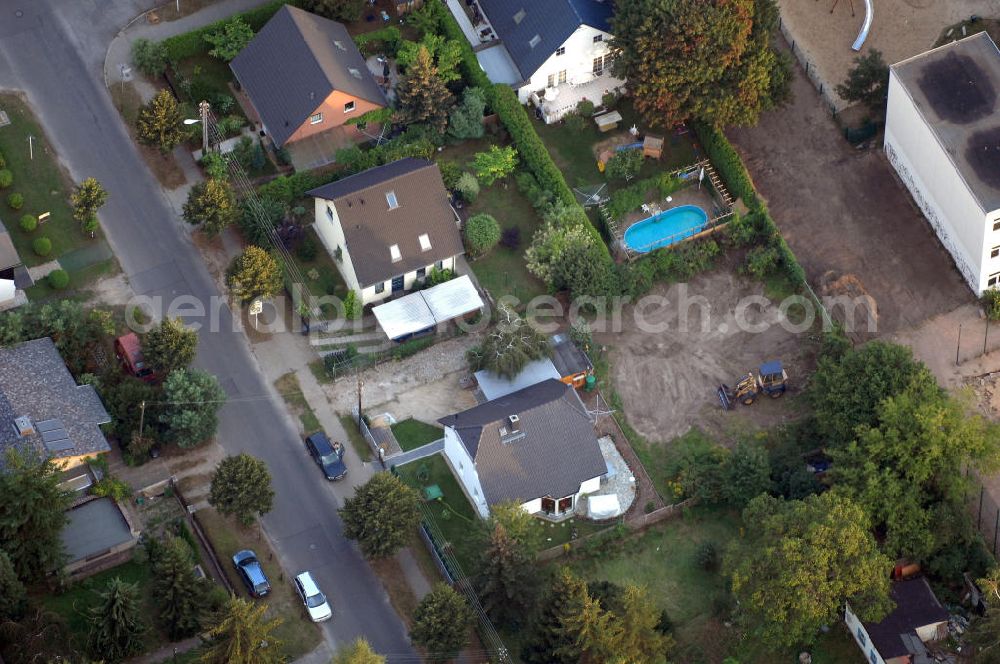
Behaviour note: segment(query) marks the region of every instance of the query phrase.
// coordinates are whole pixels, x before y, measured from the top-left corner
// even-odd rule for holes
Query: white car
[[[325,596],[320,590],[308,571],[304,571],[294,578],[294,585],[313,622],[322,622],[332,618],[332,610]]]

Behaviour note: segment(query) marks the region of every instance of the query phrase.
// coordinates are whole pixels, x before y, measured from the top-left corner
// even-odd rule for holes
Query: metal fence
[[[837,105],[839,100],[834,89],[821,78],[815,65],[797,42],[783,21],[779,19],[779,27],[788,44],[790,49],[802,67],[806,75],[816,88],[828,106],[832,117],[836,117],[838,112]]]

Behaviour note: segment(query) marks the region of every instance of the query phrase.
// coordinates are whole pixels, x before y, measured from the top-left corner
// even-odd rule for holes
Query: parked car
[[[343,479],[347,473],[347,468],[343,461],[344,451],[344,445],[338,442],[331,442],[325,433],[321,431],[310,435],[306,439],[306,447],[316,462],[322,469],[327,479],[333,481]]]
[[[114,345],[116,357],[127,373],[147,383],[153,383],[158,379],[155,374],[146,364],[142,354],[140,341],[134,331],[117,338]]]
[[[304,571],[295,577],[294,582],[295,589],[308,612],[310,619],[314,622],[321,622],[332,618],[332,610],[325,596],[320,590],[308,571]]]
[[[254,552],[250,550],[243,550],[236,553],[233,557],[233,562],[240,577],[253,597],[262,597],[270,593],[270,585]]]

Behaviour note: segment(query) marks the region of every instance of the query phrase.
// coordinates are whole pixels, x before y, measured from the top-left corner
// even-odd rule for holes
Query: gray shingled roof
[[[465,252],[440,171],[435,163],[418,158],[405,158],[334,182],[310,191],[308,195],[334,202],[344,233],[346,245],[357,277],[363,288]],[[420,234],[427,234],[432,248],[424,252],[419,241]],[[399,206],[390,210],[386,196],[388,192],[394,192]],[[401,261],[392,262],[390,245],[399,246]]]
[[[611,28],[609,22],[613,12],[612,2],[595,0],[480,0],[481,7],[520,71],[523,79],[528,80],[548,58],[582,25],[587,25],[610,33]],[[540,40],[534,47],[530,44],[536,35]],[[523,16],[518,15],[523,9]]]
[[[896,605],[892,612],[881,621],[863,623],[870,639],[882,657],[887,660],[907,655],[909,651],[905,638],[909,635],[916,636],[916,630],[937,623],[948,620],[950,614],[941,605],[924,577],[919,577],[893,582],[890,587],[890,596]]]
[[[46,337],[0,349],[0,451],[15,446],[29,445],[43,455],[55,458],[107,452],[110,448],[99,426],[111,420],[92,385],[77,385],[51,339]],[[34,435],[19,437],[14,421],[21,416],[29,417],[36,431]],[[48,438],[54,441],[69,439],[69,443],[46,445],[43,429],[50,429]]]
[[[599,446],[593,423],[574,389],[558,380],[550,379],[437,421],[444,426],[454,428],[475,463],[487,502],[491,504],[512,500],[523,502],[548,496],[558,499],[576,493],[582,482],[605,474],[607,467]],[[501,426],[511,430],[508,420],[509,415],[518,415],[521,434],[501,437]]]
[[[340,91],[382,106],[387,104],[384,94],[370,73],[363,58],[344,25],[286,4],[271,19],[245,48],[231,61],[230,66],[239,82],[246,90],[273,140],[281,147],[333,91]]]

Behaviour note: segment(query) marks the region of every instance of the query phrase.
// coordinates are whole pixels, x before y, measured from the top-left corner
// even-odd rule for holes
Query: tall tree
[[[196,184],[190,190],[182,212],[184,219],[190,224],[199,226],[207,235],[214,236],[236,221],[239,214],[236,197],[230,184],[225,180],[210,179]]]
[[[226,22],[218,31],[204,35],[204,40],[213,46],[209,54],[226,62],[233,60],[249,43],[254,38],[254,30],[239,15]]]
[[[227,284],[233,296],[241,302],[247,303],[257,298],[269,298],[279,293],[283,287],[283,282],[281,266],[275,258],[264,249],[250,245],[240,255],[234,258],[226,273]]]
[[[616,74],[628,80],[638,109],[651,125],[668,127],[694,118],[718,125],[754,124],[762,111],[769,109],[787,96],[790,69],[787,60],[776,53],[770,44],[777,22],[777,8],[773,0],[673,0],[618,0],[613,23]]]
[[[20,618],[25,607],[27,597],[25,587],[18,577],[9,557],[4,551],[0,549],[0,622]]]
[[[838,95],[847,102],[863,104],[875,118],[881,118],[885,115],[887,103],[889,79],[889,66],[884,62],[881,52],[875,49],[870,49],[866,55],[855,57],[854,65],[848,72],[847,77],[843,83],[837,85],[835,89]]]
[[[158,420],[165,425],[164,439],[177,444],[183,448],[194,447],[214,436],[218,425],[217,412],[225,401],[226,395],[215,376],[198,369],[179,369],[172,372],[163,383],[163,403],[157,405],[162,411]]]
[[[877,424],[861,426],[856,440],[845,447],[832,449],[834,483],[866,509],[886,536],[884,548],[891,557],[907,556],[924,562],[937,552],[955,545],[957,534],[941,526],[942,522],[966,522],[965,509],[972,485],[968,475],[970,469],[989,474],[1000,465],[1000,429],[977,414],[973,405],[951,397],[930,380],[912,382],[902,393],[888,398],[877,408]]]
[[[465,599],[447,584],[439,583],[421,600],[414,613],[410,635],[412,642],[438,657],[454,658],[467,643],[469,629],[472,623],[472,612]]]
[[[269,605],[262,603],[258,604],[239,598],[233,598],[215,619],[214,623],[209,630],[209,639],[199,660],[203,664],[278,664],[286,660],[281,651],[282,642],[275,636],[275,629],[284,622],[281,618],[267,619],[266,614]]]
[[[497,321],[480,346],[469,350],[468,359],[473,370],[487,369],[503,377],[511,378],[519,374],[527,363],[551,356],[551,350],[547,337],[522,318],[507,305],[502,303],[497,306]]]
[[[19,620],[8,620],[0,623],[0,643],[17,644],[18,648],[8,648],[4,655],[6,664],[33,664],[76,661],[79,655],[72,646],[70,633],[62,616],[55,612],[39,607],[33,607]]]
[[[445,83],[459,80],[461,75],[458,69],[462,56],[461,43],[432,32],[424,33],[420,42],[405,41],[401,44],[396,58],[399,66],[405,69],[411,66],[416,60],[421,49],[426,49],[430,55],[432,62],[436,68],[441,79]]]
[[[891,608],[888,573],[892,562],[878,550],[871,529],[870,518],[859,505],[835,492],[828,492],[802,501],[787,501],[764,495],[754,498],[743,512],[743,522],[748,534],[727,554],[724,564],[740,607],[741,616],[755,636],[774,648],[787,647],[811,643],[822,625],[836,621],[841,607],[846,600],[863,620],[880,620]]]
[[[396,91],[399,102],[401,120],[406,123],[422,123],[428,125],[439,134],[443,134],[447,126],[449,113],[453,103],[453,96],[442,80],[427,48],[423,46],[418,49],[412,64],[400,78]]]
[[[460,140],[480,138],[484,135],[485,130],[483,120],[486,105],[485,92],[479,87],[467,87],[463,93],[462,103],[454,108],[450,115],[448,130],[449,135]]]
[[[181,319],[165,317],[160,323],[146,334],[142,341],[143,356],[151,368],[162,377],[169,375],[174,370],[188,367],[194,359],[198,340],[196,331],[186,327]]]
[[[540,616],[534,623],[534,629],[522,651],[522,659],[528,664],[578,664],[581,654],[575,639],[565,628],[565,619],[579,609],[589,597],[585,582],[577,577],[567,568],[563,567],[555,575],[545,598],[540,604],[542,608]]]
[[[271,510],[273,502],[274,492],[271,486],[271,477],[265,462],[245,453],[237,455],[225,457],[212,475],[209,503],[224,515],[233,515],[245,526],[252,525],[255,515],[263,515]]]
[[[622,629],[615,647],[615,655],[619,660],[633,664],[665,664],[667,655],[673,644],[673,639],[662,631],[662,613],[654,607],[645,588],[630,584],[625,587],[622,596],[622,606],[620,610],[615,609],[616,616]]]
[[[967,640],[973,649],[974,661],[978,664],[1000,664],[1000,567],[994,567],[985,578],[979,579],[977,583],[983,593],[983,600],[986,605],[986,611],[984,615],[978,618],[973,618],[967,634]]]
[[[534,604],[538,576],[533,557],[524,546],[515,540],[506,530],[502,523],[496,522],[487,547],[483,553],[480,592],[485,609],[492,619],[504,626],[515,626],[526,623]]]
[[[4,458],[4,470],[0,474],[0,548],[6,552],[19,578],[26,581],[36,580],[61,567],[65,557],[60,534],[68,519],[65,513],[71,503],[71,497],[58,486],[61,480],[59,469],[51,459],[42,460],[11,447]]]
[[[95,232],[98,226],[97,211],[107,202],[108,194],[99,181],[91,177],[84,180],[75,187],[71,195],[71,201],[73,208],[73,218],[80,223],[83,231],[89,233]]]
[[[374,558],[393,556],[398,550],[407,545],[415,533],[420,519],[419,498],[415,490],[405,484],[395,475],[388,473],[378,473],[356,490],[353,496],[346,499],[344,507],[338,511],[344,523],[344,533],[348,538],[357,540],[365,555]]]
[[[565,646],[561,654],[565,655],[579,652],[579,660],[580,664],[601,664],[615,660],[617,646],[624,634],[622,626],[612,613],[604,609],[599,601],[585,594],[581,602],[574,604],[571,610],[562,618],[562,628],[572,642],[572,646]]]
[[[164,89],[159,91],[151,101],[141,107],[138,114],[136,127],[138,138],[142,143],[156,147],[163,153],[168,153],[185,139],[182,115],[177,101],[169,90]]]
[[[544,531],[544,523],[524,510],[520,503],[514,501],[504,501],[490,506],[490,516],[483,524],[483,543],[489,542],[497,526],[501,526],[507,535],[532,556],[541,548]]]
[[[154,574],[152,588],[152,592],[160,611],[160,623],[172,640],[176,640],[190,636],[197,632],[201,625],[204,594],[199,581],[194,574],[194,566],[189,545],[182,539],[174,537],[157,549],[153,565]]]
[[[354,22],[361,19],[366,5],[366,0],[303,0],[302,5],[304,9],[328,18],[344,22]]]
[[[101,603],[90,610],[89,651],[93,657],[111,662],[117,662],[142,652],[144,647],[143,637],[146,627],[142,620],[137,585],[124,582],[116,576],[109,581],[107,587],[101,594]]]
[[[6,345],[46,336],[51,337],[71,372],[78,376],[85,371],[92,347],[101,342],[103,337],[114,334],[115,324],[110,312],[102,309],[85,309],[80,302],[64,299],[37,305],[26,304],[17,311],[0,314],[0,337]]]
[[[341,648],[333,658],[330,664],[386,664],[386,658],[376,653],[371,647],[367,640],[362,637],[358,637],[349,647]]]

